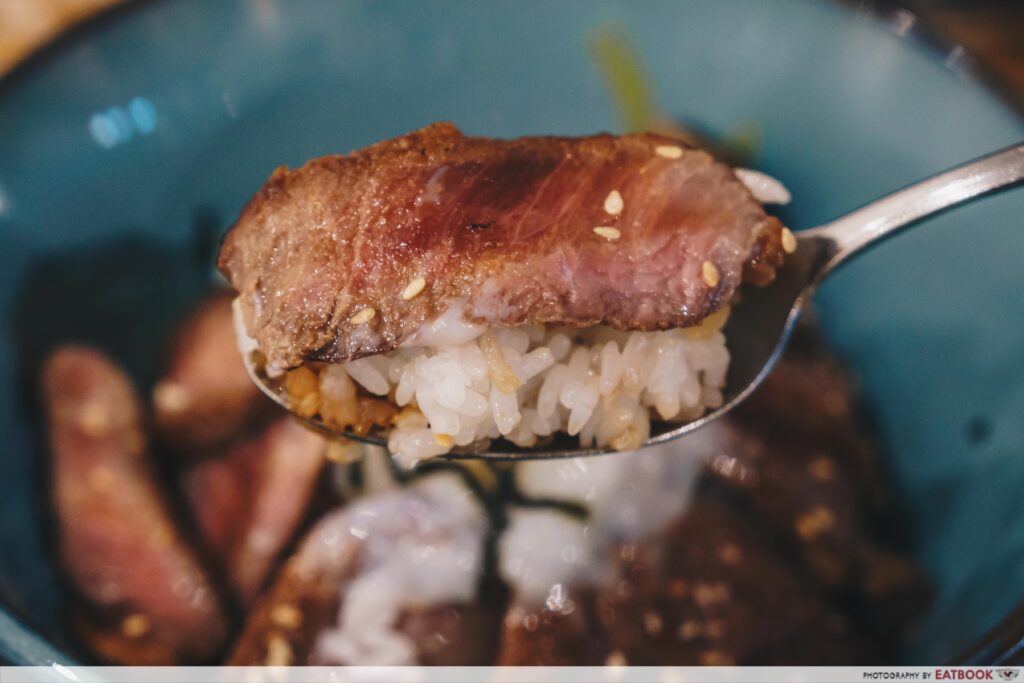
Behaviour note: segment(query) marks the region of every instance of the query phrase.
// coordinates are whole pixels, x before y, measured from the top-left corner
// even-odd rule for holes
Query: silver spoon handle
[[[832,250],[827,261],[819,273],[821,278],[853,255],[916,222],[983,195],[1024,182],[1024,143],[1020,143],[943,172],[879,199],[837,219],[816,228],[799,233],[801,238],[820,238],[831,244]]]

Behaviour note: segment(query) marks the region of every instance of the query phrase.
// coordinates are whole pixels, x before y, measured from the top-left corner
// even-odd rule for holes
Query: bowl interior
[[[621,22],[646,58],[663,109],[720,134],[754,125],[761,133],[756,165],[785,181],[796,199],[782,217],[794,228],[811,227],[905,183],[1024,138],[1023,123],[976,82],[954,71],[944,57],[894,33],[874,19],[823,3],[611,2],[288,3],[225,0],[215,3],[146,2],[108,16],[0,83],[0,424],[6,443],[0,458],[0,601],[60,651],[67,642],[60,620],[62,597],[47,559],[43,450],[32,414],[32,386],[39,359],[58,340],[75,339],[96,342],[125,363],[143,386],[151,381],[162,338],[169,325],[209,282],[218,236],[275,166],[364,145],[439,120],[453,120],[469,134],[578,134],[617,129],[605,88],[587,52],[587,37],[604,22]],[[1024,191],[1016,190],[936,219],[847,266],[816,298],[827,334],[861,374],[911,525],[914,551],[938,582],[938,602],[905,656],[912,662],[942,661],[969,645],[1024,597],[1024,317],[1021,313]],[[11,656],[15,627],[0,622],[0,650]]]

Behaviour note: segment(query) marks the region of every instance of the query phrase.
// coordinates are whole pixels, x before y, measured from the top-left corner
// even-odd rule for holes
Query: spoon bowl
[[[797,246],[778,270],[774,283],[765,287],[744,286],[724,330],[731,359],[721,406],[692,421],[681,423],[654,421],[644,447],[675,440],[730,412],[756,389],[776,364],[802,311],[820,282],[848,259],[905,228],[961,204],[1024,183],[1024,142],[956,167],[884,197],[824,225],[798,233]],[[456,459],[527,460],[594,456],[618,451],[601,447],[581,447],[576,439],[562,433],[543,446],[525,449],[503,440],[459,447],[442,457]],[[335,431],[316,418],[303,418],[310,427],[327,435],[387,447],[387,435],[380,430],[364,434]],[[243,360],[251,378],[269,398],[288,409],[280,388],[253,363],[250,353],[243,352]]]

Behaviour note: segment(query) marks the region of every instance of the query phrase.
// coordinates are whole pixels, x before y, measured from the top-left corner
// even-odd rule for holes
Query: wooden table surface
[[[1024,110],[1024,0],[980,0],[953,2],[946,0],[905,0],[902,4],[917,13],[921,21],[938,33],[964,46]],[[0,0],[0,74],[5,72],[35,48],[51,39],[69,25],[122,0]]]

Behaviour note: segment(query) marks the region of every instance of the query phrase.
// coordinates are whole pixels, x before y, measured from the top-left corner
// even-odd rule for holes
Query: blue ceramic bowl
[[[912,18],[889,21],[817,2],[673,2],[291,2],[224,0],[217,2],[144,2],[107,14],[49,48],[0,82],[0,424],[0,655],[18,663],[70,662],[61,620],[62,596],[48,560],[44,457],[31,407],[33,374],[41,354],[57,340],[71,338],[96,342],[127,364],[140,383],[151,382],[155,354],[168,325],[209,281],[217,236],[274,167],[360,146],[439,120],[453,120],[469,133],[501,136],[586,133],[617,128],[602,82],[584,48],[587,32],[605,21],[622,21],[647,59],[665,110],[720,133],[756,121],[764,139],[756,164],[787,182],[796,199],[783,218],[796,228],[812,226],[920,177],[1024,138],[1022,120],[958,67],[958,58],[904,38]],[[942,216],[854,262],[823,288],[817,299],[827,334],[861,374],[912,527],[913,551],[937,581],[939,596],[922,630],[904,649],[907,662],[946,661],[975,644],[1024,599],[1024,195],[1020,189]]]

